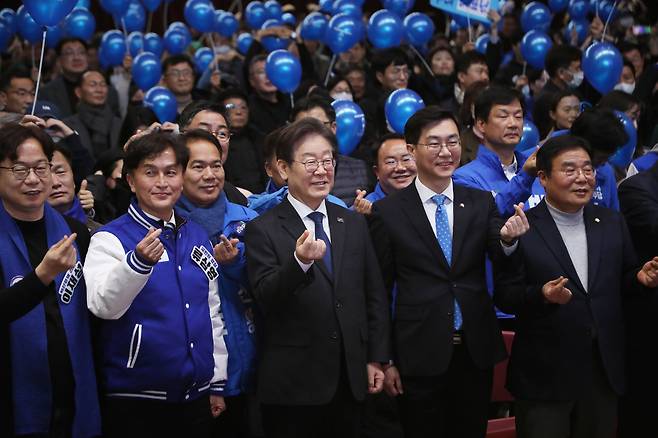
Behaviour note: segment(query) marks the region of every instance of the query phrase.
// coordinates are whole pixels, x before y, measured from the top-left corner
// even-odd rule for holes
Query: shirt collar
[[[454,86],[454,95],[457,101],[460,105],[463,104],[464,97],[465,93],[465,91],[461,89],[457,83],[455,83]]]
[[[320,212],[326,217],[328,217],[327,213],[326,202],[324,199],[316,210],[313,210],[305,204],[298,200],[288,191],[287,198],[295,210],[302,219],[306,217],[311,213],[315,211]]]
[[[152,220],[158,223],[163,219],[159,218],[150,214],[145,211],[142,210],[143,214]],[[165,220],[163,225],[165,225],[169,223],[173,224],[175,229],[176,224],[175,215],[172,209],[172,214],[170,219],[166,221]]]
[[[438,193],[429,188],[420,181],[420,178],[417,177],[414,182],[422,203],[433,202],[432,197]],[[454,194],[452,178],[449,183],[445,190],[441,193],[451,202],[452,202],[454,198]]]

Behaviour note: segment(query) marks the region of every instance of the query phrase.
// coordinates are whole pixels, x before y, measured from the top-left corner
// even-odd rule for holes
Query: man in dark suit
[[[654,316],[658,310],[658,296],[654,294],[632,296],[624,302],[625,307],[627,375],[627,391],[620,400],[619,434],[623,438],[641,436],[656,430],[653,405],[658,388],[658,375],[655,371],[655,367],[658,362],[658,351],[654,348],[646,348],[658,338],[658,331]],[[658,164],[654,164],[651,168],[627,179],[619,186],[619,199],[622,212],[626,220],[640,262],[650,261],[658,250]]]
[[[507,387],[516,399],[516,426],[519,437],[593,437],[609,437],[614,436],[618,397],[625,389],[624,356],[624,329],[621,304],[622,294],[643,293],[645,287],[658,287],[658,258],[648,262],[638,271],[633,246],[623,217],[615,211],[589,204],[594,189],[596,172],[592,162],[587,141],[579,137],[565,135],[549,139],[537,153],[538,176],[546,192],[545,200],[527,213],[530,229],[520,240],[518,249],[508,260],[497,286],[496,303],[503,311],[517,315],[517,329],[509,363]]]
[[[263,426],[267,437],[359,437],[359,411],[367,390],[373,393],[382,390],[384,377],[380,365],[389,359],[387,301],[381,276],[364,217],[325,201],[333,185],[336,138],[319,120],[304,118],[286,127],[278,134],[276,151],[278,169],[288,182],[289,192],[284,201],[260,217],[248,223],[245,236],[248,273],[253,295],[262,314],[263,339],[258,381],[258,395],[262,404]]]
[[[514,250],[514,241],[527,227],[521,204],[504,227],[490,192],[453,185],[452,174],[459,164],[461,151],[458,126],[452,114],[431,106],[414,113],[405,126],[405,138],[415,159],[418,175],[413,184],[373,204],[371,231],[387,289],[394,293],[393,364],[386,369],[386,390],[393,395],[400,395],[400,414],[406,438],[437,436],[462,437],[485,437],[494,364],[506,358],[505,348],[485,279],[485,253],[495,261]]]

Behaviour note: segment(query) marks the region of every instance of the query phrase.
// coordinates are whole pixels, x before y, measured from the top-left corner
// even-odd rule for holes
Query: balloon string
[[[147,24],[146,33],[150,33],[152,25],[153,13],[153,11],[150,11],[148,16],[148,20]]]
[[[409,46],[411,49],[416,55],[420,60],[423,65],[427,70],[432,77],[435,77],[435,75],[431,68],[425,59],[419,52],[411,43]]]
[[[290,93],[289,93],[291,105],[291,109],[294,109],[294,97],[292,92]]]
[[[32,68],[34,68],[36,64],[36,60],[34,59],[36,58],[35,51],[35,47],[33,44],[31,47],[31,58]]]
[[[526,76],[527,64],[528,63],[524,61],[523,65],[522,76]]]
[[[42,68],[46,42],[47,29],[44,27],[42,39],[42,42],[40,58],[36,85],[35,90],[35,94],[31,111],[31,115],[34,115],[35,110],[37,102],[40,83],[42,72]]]
[[[209,42],[212,49],[213,54],[213,58],[214,70],[218,71],[219,70],[218,66],[218,62],[215,61],[217,55],[216,52],[215,48],[214,39],[212,35],[212,32],[208,32],[207,34],[206,32],[206,37]]]
[[[127,38],[128,35],[127,30],[125,23],[125,22],[124,18],[121,18],[121,23],[124,35],[124,38]]]
[[[167,17],[168,13],[168,9],[169,3],[167,2],[165,2],[163,12],[163,31],[164,33],[167,29],[168,21]]]
[[[445,36],[449,38],[450,32],[451,19],[450,16],[446,14],[446,19]]]
[[[619,0],[615,0],[615,1],[611,10],[607,18],[602,35],[601,40],[602,41],[606,40],[605,39],[606,34],[609,22],[615,11]],[[597,8],[598,6],[598,1],[597,3]]]
[[[473,41],[472,34],[471,23],[470,18],[468,15],[467,17],[468,32],[469,36],[469,42],[471,42]]]
[[[326,87],[328,84],[332,71],[337,60],[337,55],[333,54],[324,80],[324,86]]]

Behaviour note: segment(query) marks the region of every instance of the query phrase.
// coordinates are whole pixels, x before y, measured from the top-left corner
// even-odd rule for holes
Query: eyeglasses
[[[310,159],[302,162],[300,161],[292,161],[302,164],[305,168],[308,173],[313,173],[317,171],[321,164],[325,171],[329,171],[335,169],[336,160],[332,158],[333,159],[321,159],[323,160]]]
[[[211,134],[217,138],[220,141],[224,142],[229,140],[232,135],[232,133],[226,129],[224,129],[212,130],[207,128],[201,127],[198,128],[201,129]]]
[[[424,143],[418,143],[417,146],[422,146],[426,147],[433,152],[440,153],[441,149],[444,147],[450,151],[455,150],[460,147],[460,140],[456,139],[451,139],[443,143],[436,142]]]
[[[86,50],[79,50],[77,51],[63,51],[61,54],[62,57],[71,58],[77,56],[81,57],[85,57],[88,55],[87,54]]]
[[[185,69],[187,70],[172,70],[166,73],[166,76],[168,76],[176,78],[187,78],[192,77],[193,73],[194,72],[190,69]]]
[[[236,104],[228,103],[230,104],[226,104],[225,107],[228,110],[240,110],[244,111],[248,109],[248,106],[245,104]]]
[[[11,170],[15,178],[20,181],[25,180],[28,176],[31,170],[34,170],[35,175],[39,178],[43,179],[50,175],[52,165],[49,163],[40,163],[35,166],[27,166],[23,164],[16,164],[10,167],[4,166],[0,166],[0,169]]]
[[[394,77],[406,76],[407,78],[410,74],[410,72],[408,68],[409,67],[403,66],[405,67],[394,67],[389,70],[389,74]]]
[[[407,167],[408,166],[415,161],[413,156],[410,154],[405,154],[398,160],[394,158],[387,158],[383,163],[385,167],[392,168],[396,168],[399,166]]]
[[[590,178],[594,177],[596,173],[596,169],[591,166],[585,166],[581,168],[569,167],[560,170],[560,172],[564,174],[567,178],[577,178],[581,174],[586,178]]]

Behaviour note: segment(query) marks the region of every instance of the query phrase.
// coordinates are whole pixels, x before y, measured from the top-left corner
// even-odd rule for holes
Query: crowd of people
[[[608,26],[593,15],[585,41],[563,30],[569,19],[557,13],[549,29],[554,42],[541,71],[528,66],[521,52],[520,1],[489,12],[491,26],[441,30],[443,15],[436,10],[437,31],[422,54],[406,45],[376,50],[365,39],[335,58],[319,41],[307,41],[289,24],[258,31],[246,55],[239,54],[234,40],[212,33],[213,60],[205,71],[198,71],[192,54],[210,40],[200,35],[185,54],[163,55],[161,84],[177,98],[176,121],[160,123],[131,76],[132,57],[108,71],[99,66],[99,39],[64,38],[46,53],[38,88],[28,45],[17,38],[3,55],[0,73],[0,351],[0,436],[35,437],[431,437],[485,437],[490,418],[513,415],[518,438],[658,436],[653,419],[653,397],[658,388],[655,353],[658,265],[658,35],[634,35],[632,22],[648,14],[642,1],[628,1]],[[615,90],[601,96],[583,76],[581,58],[591,40],[612,39],[625,61]],[[302,82],[293,96],[281,93],[268,77],[262,37],[287,38],[302,67]],[[332,101],[355,101],[364,113],[366,131],[350,153],[339,153],[337,117]],[[412,114],[401,133],[394,132],[384,108],[392,91],[409,88],[420,94],[426,106]],[[495,365],[509,358],[505,385],[515,400],[502,406],[491,402]],[[632,140],[619,112],[631,120],[637,141],[632,159],[622,165],[611,157]],[[537,125],[539,142],[520,149],[527,120]],[[489,33],[487,49],[476,50],[474,35]],[[511,351],[505,344],[502,331],[515,333]]]

